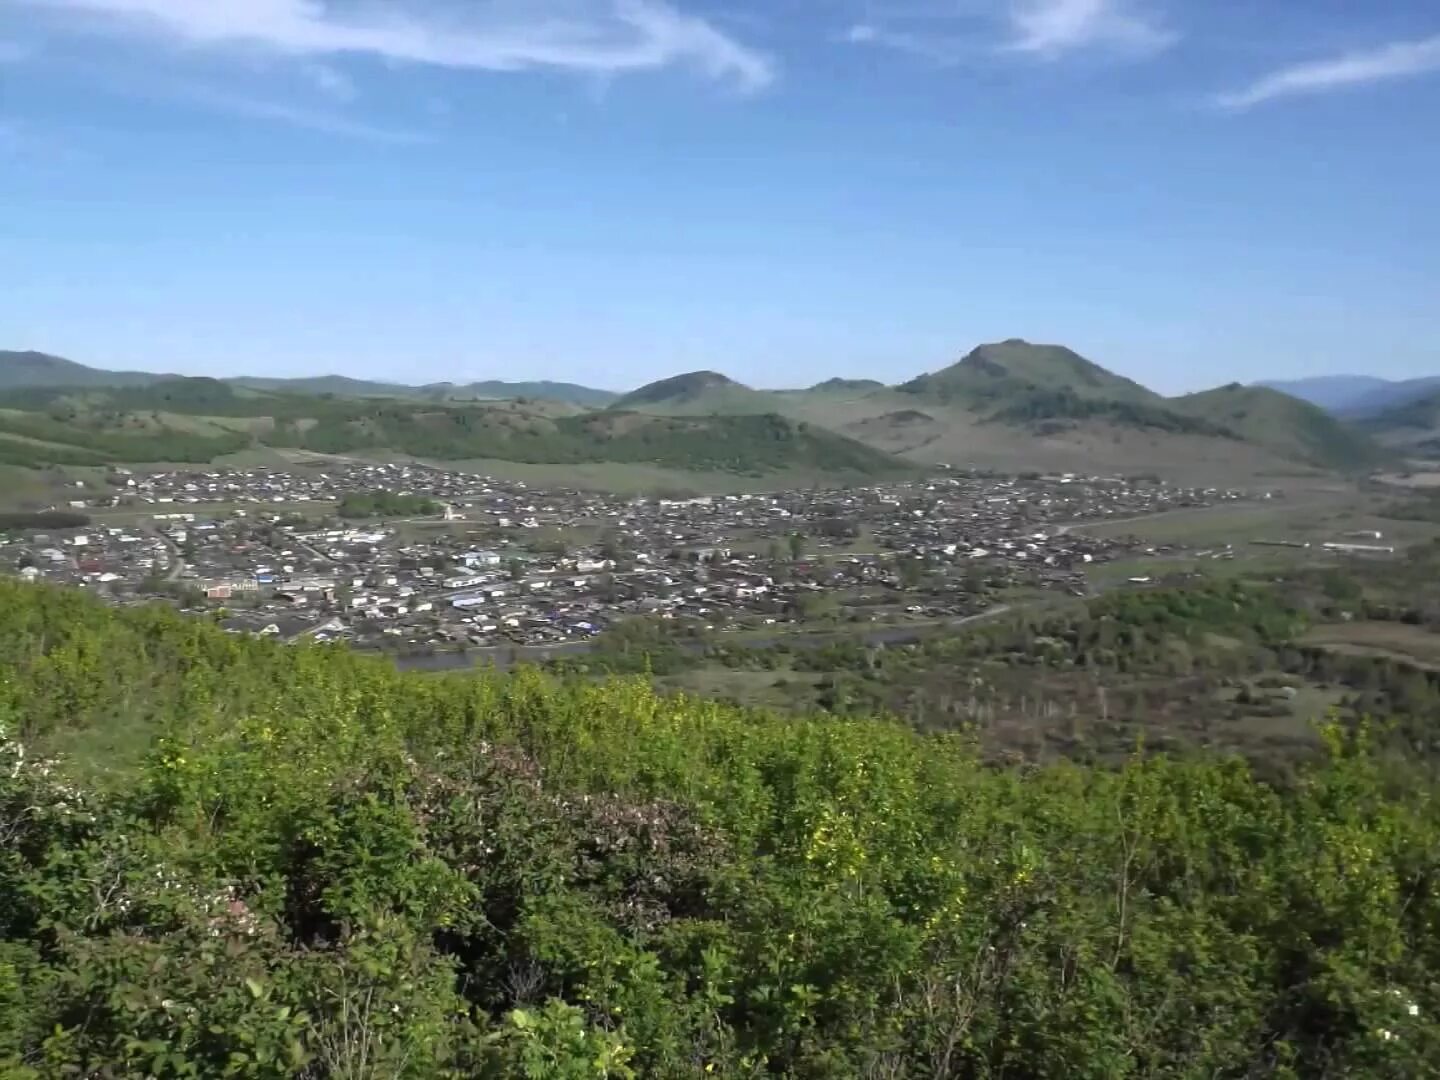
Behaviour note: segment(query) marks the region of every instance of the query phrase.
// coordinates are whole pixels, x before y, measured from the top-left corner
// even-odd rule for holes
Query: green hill
[[[1362,431],[1343,422],[1317,406],[1270,388],[1234,384],[1168,401],[1170,409],[1231,431],[1239,438],[1295,460],[1331,469],[1350,470],[1372,467],[1381,463],[1386,456],[1379,446]]]
[[[144,386],[102,390],[22,390],[0,395],[0,462],[25,465],[163,461],[203,462],[254,445],[332,454],[385,451],[433,460],[493,459],[534,464],[576,464],[602,462],[655,465],[672,469],[757,475],[797,468],[832,475],[888,475],[905,469],[897,459],[833,432],[772,414],[671,416],[609,411],[568,414],[540,403],[532,408],[516,402],[469,404],[306,396],[245,388],[210,379],[175,379]]]
[[[589,407],[602,407],[619,397],[615,393],[569,383],[545,381],[511,382],[494,380],[459,384],[448,382],[419,385],[409,385],[359,380],[334,375],[308,378],[270,378],[240,377],[228,380],[235,385],[293,394],[322,395],[371,398],[375,397],[412,398],[441,401],[454,400],[472,401],[517,399],[521,398],[551,400]]]
[[[775,395],[753,389],[714,371],[697,371],[674,376],[648,384],[617,399],[608,406],[616,410],[682,415],[740,414],[772,413],[778,411]]]
[[[0,391],[31,387],[67,387],[78,388],[140,385],[174,377],[143,372],[107,371],[93,368],[59,357],[35,351],[0,351]]]
[[[1141,405],[1157,405],[1164,399],[1137,383],[1114,374],[1065,347],[1054,345],[1035,345],[1017,338],[998,343],[981,345],[955,364],[934,373],[923,375],[898,387],[901,391],[944,403],[955,403],[978,409],[1001,410],[1036,394],[1056,395],[1068,398],[1123,402]]]
[[[1432,392],[1383,410],[1359,422],[1362,429],[1383,445],[1397,453],[1429,458],[1440,456],[1440,392]]]
[[[409,675],[345,649],[238,637],[160,606],[108,609],[85,595],[4,581],[0,590],[0,1074],[9,1077],[464,1077],[638,1080],[650,1077],[1360,1077],[1430,1077],[1440,1042],[1440,891],[1434,887],[1440,824],[1434,777],[1331,729],[1332,755],[1283,786],[1258,779],[1242,760],[1193,753],[1171,758],[1138,752],[1120,766],[985,763],[967,736],[918,734],[889,719],[781,714],[657,694],[646,679],[589,682],[522,674]],[[1187,618],[1184,597],[1159,616]]]
[[[885,389],[885,384],[877,380],[869,379],[849,379],[836,377],[825,380],[809,388],[809,392],[828,393],[866,393]]]

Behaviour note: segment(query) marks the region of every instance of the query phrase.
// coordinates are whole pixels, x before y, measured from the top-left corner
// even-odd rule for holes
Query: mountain
[[[863,393],[885,389],[885,384],[877,380],[869,379],[849,379],[836,377],[825,380],[809,388],[809,392],[828,393]]]
[[[1370,437],[1315,405],[1275,389],[1234,384],[1169,400],[1168,405],[1174,410],[1227,430],[1235,437],[1269,449],[1285,457],[1324,468],[1347,470],[1373,466],[1381,463],[1386,455]]]
[[[1394,385],[1389,381],[1379,377],[1359,375],[1329,375],[1290,380],[1273,380],[1256,382],[1255,387],[1279,391],[1334,413],[1343,412],[1364,398]]]
[[[1290,381],[1267,381],[1255,385],[1281,391],[1309,402],[1340,416],[1356,418],[1377,416],[1388,410],[1401,408],[1412,401],[1418,400],[1440,389],[1440,375],[1406,380],[1388,380],[1380,377],[1357,375],[1324,376]]]
[[[1344,415],[1354,418],[1374,417],[1391,410],[1401,409],[1413,402],[1422,401],[1440,390],[1440,375],[1394,382],[1370,392],[1350,403],[1343,411]]]
[[[403,397],[416,395],[418,388],[396,384],[359,380],[337,375],[328,375],[303,378],[235,377],[225,380],[233,385],[261,390],[310,395],[330,395],[342,397]]]
[[[571,383],[546,381],[510,382],[492,380],[458,385],[450,383],[431,384],[418,388],[423,395],[445,399],[458,400],[537,399],[562,402],[592,408],[603,408],[621,397],[614,392]]]
[[[417,386],[359,380],[332,375],[297,379],[242,377],[227,380],[237,385],[288,393],[370,398],[414,398],[442,401],[508,400],[522,398],[551,400],[588,407],[603,407],[619,396],[615,393],[570,383],[546,381],[512,382],[494,380],[461,384],[446,382]]]
[[[56,356],[34,351],[0,351],[0,391],[19,388],[38,387],[92,387],[141,385],[173,377],[159,374],[123,371],[115,372],[96,369]]]
[[[1440,455],[1440,388],[1435,388],[1426,396],[1418,397],[1359,420],[1359,425],[1382,444],[1399,453],[1435,458]]]
[[[493,380],[464,384],[444,383],[413,385],[354,379],[340,374],[295,378],[236,376],[223,381],[248,389],[296,394],[360,398],[414,398],[438,400],[501,400],[523,398],[553,400],[586,407],[602,407],[618,397],[615,393],[570,383],[543,381],[510,382]],[[95,369],[64,358],[38,352],[0,351],[0,392],[25,388],[99,388],[145,386],[184,377],[169,374]]]
[[[1032,344],[1019,338],[998,343],[982,345],[948,368],[921,376],[897,387],[900,391],[938,402],[957,402],[973,408],[1002,408],[1019,403],[1038,392],[1085,399],[1152,404],[1162,401],[1161,397],[1137,383],[1108,371],[1065,346]]]
[[[779,412],[778,395],[755,390],[717,372],[705,370],[682,374],[650,383],[615,400],[609,406],[611,410],[644,412],[672,415],[741,415]]]

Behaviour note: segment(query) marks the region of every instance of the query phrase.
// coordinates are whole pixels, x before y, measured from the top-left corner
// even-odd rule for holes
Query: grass
[[[1134,537],[1157,546],[1179,546],[1179,552],[1127,558],[1095,565],[1086,574],[1094,586],[1118,585],[1131,577],[1193,572],[1215,577],[1275,573],[1299,566],[1331,564],[1353,557],[1324,550],[1325,542],[1346,542],[1352,532],[1381,532],[1383,540],[1357,540],[1401,549],[1440,537],[1440,524],[1385,519],[1377,513],[1382,500],[1352,489],[1315,492],[1292,499],[1279,499],[1258,503],[1235,503],[1206,508],[1163,513],[1144,518],[1076,526],[1072,532],[1104,538]],[[1228,543],[1233,548],[1233,559],[1198,558],[1192,552],[1209,548],[1219,549]],[[1308,548],[1273,547],[1255,543],[1260,540],[1311,544]]]

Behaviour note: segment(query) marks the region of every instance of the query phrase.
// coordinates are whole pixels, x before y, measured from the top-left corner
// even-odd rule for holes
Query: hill
[[[1394,382],[1365,395],[1348,404],[1343,411],[1346,416],[1353,419],[1366,419],[1393,410],[1400,409],[1411,403],[1422,401],[1440,391],[1440,376],[1434,376]]]
[[[829,475],[884,475],[904,471],[902,462],[843,436],[789,418],[758,414],[681,417],[610,411],[567,414],[541,403],[495,402],[470,404],[308,396],[259,390],[210,379],[175,379],[146,386],[84,391],[22,390],[0,395],[0,461],[23,465],[166,461],[203,462],[251,446],[340,454],[386,452],[439,461],[490,459],[533,464],[632,463],[687,470],[758,475],[799,468]]]
[[[919,734],[890,719],[789,714],[658,695],[645,678],[588,682],[535,674],[410,675],[340,648],[238,637],[160,606],[105,608],[85,594],[0,581],[0,1071],[5,1076],[552,1078],[817,1077],[1431,1076],[1435,1062],[1440,895],[1433,886],[1440,822],[1433,774],[1378,753],[1337,725],[1326,729],[1333,753],[1289,783],[1265,782],[1234,757],[1135,753],[1119,765],[985,763],[968,736]],[[1195,616],[1193,598],[1155,594],[1112,606],[1110,642]],[[1100,723],[1089,696],[1078,696],[1070,725]]]
[[[482,400],[543,399],[590,407],[602,407],[619,397],[615,393],[569,383],[545,381],[511,382],[493,380],[463,384],[447,382],[419,385],[410,385],[367,381],[332,375],[308,378],[271,378],[239,377],[227,380],[235,385],[286,393],[370,398],[379,397],[474,401]]]
[[[315,395],[329,395],[341,397],[407,397],[417,394],[416,388],[402,385],[354,379],[346,376],[328,375],[302,378],[283,378],[238,376],[225,380],[234,386],[260,390],[294,394]]]
[[[115,372],[93,368],[56,356],[34,351],[0,351],[0,391],[32,387],[98,387],[140,385],[174,377],[158,374],[125,371]]]
[[[809,388],[810,392],[828,393],[832,392],[847,393],[859,392],[864,393],[885,389],[885,384],[877,380],[869,379],[849,379],[836,377],[822,381]]]
[[[1250,443],[1267,448],[1287,458],[1329,469],[1348,470],[1368,468],[1380,464],[1385,456],[1380,447],[1364,433],[1340,421],[1317,406],[1271,388],[1230,385],[1170,400],[1169,406],[1176,411],[1221,428]]]
[[[1363,429],[1383,444],[1399,452],[1432,457],[1440,456],[1440,388],[1428,394],[1411,399],[1402,404],[1381,411],[1358,421]]]
[[[652,382],[615,400],[609,407],[615,410],[688,415],[772,413],[778,411],[774,395],[755,390],[717,372],[707,370],[687,373]]]
[[[1353,375],[1336,375],[1288,381],[1261,382],[1255,385],[1281,391],[1309,402],[1337,415],[1353,419],[1368,418],[1421,399],[1440,389],[1440,376],[1401,380],[1390,380],[1373,376]]]
[[[392,397],[443,400],[495,400],[525,398],[552,400],[588,407],[602,407],[615,399],[618,394],[570,383],[545,381],[508,382],[495,380],[458,384],[447,382],[419,385],[361,380],[339,374],[296,378],[236,376],[222,380],[240,388],[281,393],[358,398]],[[37,388],[92,389],[142,386],[184,378],[171,374],[97,369],[60,357],[38,352],[0,351],[0,391]]]
[[[620,397],[617,393],[571,383],[546,381],[510,382],[492,380],[462,384],[440,383],[420,387],[419,392],[427,396],[457,400],[516,399],[535,399],[561,402],[591,408],[605,407]]]
[[[997,411],[1023,403],[1038,394],[1148,405],[1161,402],[1160,396],[1133,381],[1117,375],[1060,345],[1034,345],[1019,338],[980,346],[950,367],[918,377],[897,387],[900,391],[944,403],[959,403],[973,408]]]
[[[1333,413],[1343,413],[1368,396],[1396,385],[1380,377],[1360,375],[1332,375],[1289,380],[1258,381],[1253,386],[1278,391],[1307,402]]]

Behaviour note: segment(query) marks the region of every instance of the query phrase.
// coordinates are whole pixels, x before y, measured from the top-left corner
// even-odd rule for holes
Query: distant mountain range
[[[1354,418],[1374,417],[1388,410],[1402,407],[1440,389],[1440,376],[1425,377],[1407,380],[1389,380],[1373,376],[1353,375],[1334,375],[1287,381],[1269,381],[1256,384],[1283,392],[1309,402],[1337,415]]]
[[[359,380],[341,375],[296,378],[236,377],[223,381],[254,389],[300,394],[366,398],[378,397],[435,400],[498,400],[531,398],[565,402],[588,407],[604,406],[619,396],[613,392],[562,382],[510,382],[494,380],[465,384],[439,383],[420,386]],[[181,377],[169,374],[107,371],[86,366],[67,359],[43,353],[0,351],[0,391],[36,387],[99,388],[149,385]]]
[[[139,452],[138,432],[203,440],[171,448],[204,457],[207,437],[228,448],[248,443],[329,453],[392,451],[435,460],[490,457],[529,462],[619,461],[750,472],[796,466],[869,475],[918,465],[1161,474],[1210,480],[1309,470],[1367,470],[1438,435],[1413,408],[1400,437],[1384,409],[1366,416],[1363,426],[1337,414],[1407,385],[1360,378],[1248,387],[1235,384],[1181,397],[1165,397],[1060,345],[1035,344],[1016,338],[977,347],[953,364],[891,387],[874,380],[833,378],[798,390],[762,391],[710,370],[674,375],[621,395],[567,383],[498,381],[414,386],[344,377],[196,379],[132,372],[105,372],[41,353],[0,353],[0,406],[45,412],[46,422],[0,418],[0,458],[35,455],[37,446],[72,447],[80,457]],[[72,410],[79,432],[47,427],[58,411]]]
[[[1022,467],[1028,462],[1059,468],[1102,461],[1116,471],[1169,470],[1189,458],[1238,471],[1276,469],[1297,463],[1323,469],[1361,469],[1382,460],[1384,452],[1365,434],[1309,403],[1271,389],[1233,385],[1171,399],[1107,370],[1066,347],[1013,339],[977,347],[953,365],[892,387],[863,380],[829,380],[804,391],[761,391],[712,371],[694,372],[657,381],[617,399],[609,408],[672,415],[781,413],[838,431],[871,445],[918,460]]]

